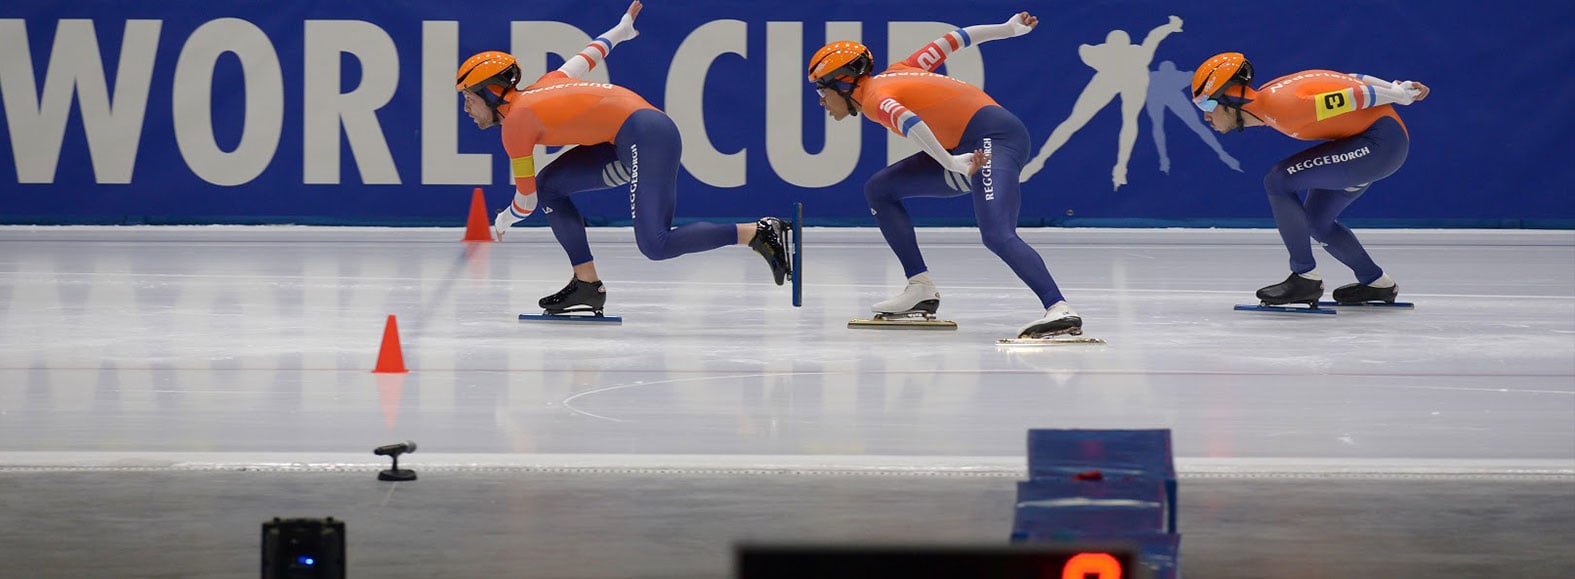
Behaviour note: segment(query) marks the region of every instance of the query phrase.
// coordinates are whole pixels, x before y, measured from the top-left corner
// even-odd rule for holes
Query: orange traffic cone
[[[462,241],[471,242],[488,242],[493,241],[490,221],[487,216],[485,200],[482,189],[478,187],[474,190],[468,218],[465,236]]]
[[[397,322],[395,316],[391,314],[388,317],[378,359],[373,373],[404,373],[408,372],[404,365],[398,333]]]

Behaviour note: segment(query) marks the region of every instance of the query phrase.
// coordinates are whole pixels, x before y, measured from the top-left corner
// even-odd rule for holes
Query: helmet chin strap
[[[499,111],[499,107],[509,102],[502,96],[497,96],[495,101],[490,97],[495,96],[484,86],[471,92],[482,100],[492,114],[491,123],[489,126],[500,126],[505,116]]]
[[[1236,122],[1234,132],[1240,132],[1244,131],[1245,125],[1245,111],[1244,113],[1246,85],[1237,85],[1242,87],[1242,91],[1243,97],[1239,104],[1227,105],[1223,105],[1236,111]],[[1221,97],[1228,97],[1228,87],[1220,92]]]
[[[854,80],[850,85],[848,90],[844,92],[840,90],[836,91],[845,101],[851,115],[855,117],[859,116],[859,106],[851,97],[852,92],[856,91],[860,77]]]

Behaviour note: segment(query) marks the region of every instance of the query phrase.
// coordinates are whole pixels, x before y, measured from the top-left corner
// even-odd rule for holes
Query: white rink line
[[[82,278],[171,279],[206,280],[253,280],[264,276],[239,274],[176,274],[121,272],[49,272],[49,276],[56,279]],[[320,287],[339,287],[333,280],[351,280],[356,286],[375,281],[414,282],[437,279],[431,276],[360,276],[337,278],[316,275],[287,275],[270,273],[265,276],[274,283],[286,280],[296,280]],[[1150,289],[1074,286],[1063,286],[1063,292],[1100,292],[1110,294],[1138,294],[1239,295],[1245,290],[1209,290],[1176,288]],[[1408,292],[1403,295],[1409,300],[1417,298],[1474,299],[1509,299],[1575,301],[1574,295],[1449,294]],[[745,287],[767,285],[763,282],[721,282],[698,280],[640,280],[640,284],[650,286],[717,287]],[[471,284],[503,284],[558,283],[560,278],[518,278],[483,280],[472,280]],[[806,287],[823,288],[886,288],[888,285],[806,282]],[[980,286],[950,284],[945,287],[954,291],[996,291],[1002,288],[1001,284]]]
[[[602,454],[479,454],[411,453],[403,456],[402,468],[440,472],[517,470],[555,473],[657,475],[833,475],[1026,477],[1025,459],[1018,457],[807,455],[633,455]],[[1175,465],[1182,478],[1340,478],[1363,479],[1409,478],[1460,479],[1493,478],[1575,480],[1575,459],[1311,459],[1263,458],[1178,458]],[[0,452],[0,473],[38,471],[239,471],[306,472],[366,471],[388,468],[391,461],[365,453],[244,453],[78,452],[31,451],[27,452]]]

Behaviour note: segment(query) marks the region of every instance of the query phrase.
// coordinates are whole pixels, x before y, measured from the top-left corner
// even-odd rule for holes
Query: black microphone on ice
[[[400,482],[417,480],[417,474],[412,470],[398,468],[398,455],[406,453],[412,453],[416,451],[418,445],[412,441],[381,446],[374,449],[374,455],[388,456],[393,460],[392,468],[381,471],[378,476],[379,480]]]
[[[401,443],[386,445],[374,449],[374,454],[381,456],[391,456],[396,457],[401,454],[415,452],[417,448],[417,444],[412,441],[406,441]]]

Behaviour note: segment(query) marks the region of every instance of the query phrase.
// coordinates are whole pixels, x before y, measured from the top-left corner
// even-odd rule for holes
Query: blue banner
[[[1561,29],[1569,8],[1531,0],[1497,2],[1489,17],[1463,1],[1298,3],[1229,1],[1187,5],[1152,0],[1066,3],[980,1],[740,2],[729,0],[652,0],[638,18],[639,37],[620,46],[589,78],[627,86],[673,116],[685,138],[678,210],[681,219],[752,219],[804,201],[812,225],[872,225],[861,187],[873,172],[916,149],[862,118],[831,122],[804,77],[807,57],[828,40],[858,40],[871,48],[879,65],[899,60],[955,27],[1002,22],[1022,9],[1042,18],[1034,33],[958,51],[942,71],[980,86],[1025,121],[1039,154],[1054,134],[1058,145],[1024,185],[1023,225],[1268,225],[1262,178],[1272,163],[1312,145],[1263,128],[1222,135],[1208,130],[1184,94],[1193,68],[1215,52],[1246,52],[1261,82],[1307,69],[1326,69],[1428,83],[1433,91],[1426,101],[1399,109],[1412,138],[1409,160],[1397,174],[1374,185],[1347,213],[1348,223],[1397,226],[1575,227],[1569,136],[1575,128],[1574,40]],[[0,223],[280,223],[454,225],[463,223],[472,187],[483,187],[493,209],[502,208],[513,191],[498,130],[480,131],[464,116],[451,79],[462,58],[490,48],[512,51],[529,79],[553,69],[619,20],[626,1],[422,2],[203,1],[13,0],[0,7],[0,88],[7,138],[0,142]],[[930,225],[972,223],[971,204],[962,200],[918,200],[910,204],[917,220]],[[575,198],[594,224],[627,222],[627,192],[610,191]],[[1116,189],[1112,175],[1122,170],[1127,183]]]

